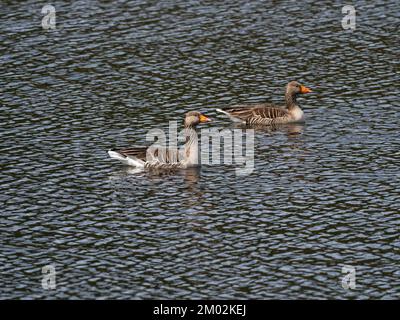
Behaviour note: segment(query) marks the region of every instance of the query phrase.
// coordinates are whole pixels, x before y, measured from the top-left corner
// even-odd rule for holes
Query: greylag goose
[[[220,109],[216,109],[216,111],[226,114],[234,121],[239,121],[248,125],[269,125],[300,122],[304,122],[304,114],[296,101],[299,94],[303,94],[312,92],[310,89],[300,84],[296,81],[292,81],[287,84],[285,94],[286,108],[279,107],[275,105],[267,103],[265,104],[241,105],[236,105],[226,108]]]
[[[195,111],[192,111],[185,114],[184,127],[184,133],[186,138],[186,142],[183,149],[173,148],[167,148],[163,146],[138,147],[118,149],[112,149],[108,151],[109,156],[114,159],[120,160],[122,163],[139,168],[156,169],[182,169],[197,166],[199,161],[198,140],[197,134],[195,130],[196,126],[200,123],[211,121],[211,120],[199,112]]]

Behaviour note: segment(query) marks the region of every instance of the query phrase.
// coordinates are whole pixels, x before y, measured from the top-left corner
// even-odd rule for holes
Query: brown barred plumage
[[[264,104],[242,105],[236,105],[226,108],[218,109],[216,110],[227,115],[233,120],[242,122],[248,125],[269,125],[296,122],[304,122],[304,117],[303,112],[297,104],[296,99],[298,94],[311,92],[311,90],[299,84],[294,80],[287,85],[285,95],[286,107],[279,107],[275,105],[266,103]]]
[[[188,139],[186,141],[184,148],[180,150],[176,148],[168,148],[161,146],[153,145],[149,147],[139,147],[116,149],[112,149],[108,151],[111,158],[117,159],[128,165],[150,169],[165,169],[186,168],[198,165],[198,157],[197,134],[194,128],[200,123],[210,121],[209,119],[200,113],[192,111],[187,113],[185,117],[185,133]]]

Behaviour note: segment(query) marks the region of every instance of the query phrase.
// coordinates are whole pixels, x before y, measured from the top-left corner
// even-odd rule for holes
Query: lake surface
[[[400,295],[400,222],[399,43],[400,1],[356,1],[356,30],[344,30],[341,23],[343,2],[339,1],[254,1],[92,1],[56,1],[56,30],[43,30],[41,24],[43,3],[1,1],[0,92],[1,149],[0,196],[2,208],[0,218],[0,299],[147,299],[151,298],[290,299],[398,299]],[[238,103],[271,101],[282,103],[285,84],[294,78],[315,92],[298,100],[306,114],[306,124],[255,131],[254,172],[245,176],[238,176],[233,165],[203,165],[200,170],[171,173],[135,173],[109,158],[106,152],[110,147],[147,144],[145,136],[150,129],[167,128],[170,120],[182,121],[184,114],[192,109],[202,111],[214,121],[205,127],[236,128],[224,116],[216,113],[214,109]],[[42,267],[53,264],[56,271],[56,290],[42,289]],[[342,287],[343,266],[354,267],[357,288],[347,290]]]

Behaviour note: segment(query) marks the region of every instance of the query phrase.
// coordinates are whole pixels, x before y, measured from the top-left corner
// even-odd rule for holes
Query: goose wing
[[[251,122],[252,119],[270,119],[272,120],[277,118],[284,117],[288,115],[288,111],[282,108],[276,106],[272,104],[257,104],[255,105],[236,105],[226,108],[220,109],[218,110],[222,112],[230,116],[230,117],[238,119],[245,122]]]
[[[147,150],[148,161],[151,162],[156,162],[160,164],[176,164],[180,161],[181,157],[179,149],[175,148],[168,148],[160,146],[155,145],[150,147]]]

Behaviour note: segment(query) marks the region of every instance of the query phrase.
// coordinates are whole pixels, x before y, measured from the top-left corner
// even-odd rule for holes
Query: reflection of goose
[[[287,132],[288,136],[294,136],[302,134],[304,129],[304,125],[295,123],[287,126]]]
[[[109,156],[114,159],[120,160],[122,163],[139,168],[160,169],[165,169],[186,168],[198,165],[198,159],[199,155],[198,148],[198,139],[195,127],[200,123],[212,121],[197,111],[193,111],[186,113],[184,122],[186,142],[182,153],[176,148],[168,148],[160,146],[152,147],[138,147],[122,149],[112,149],[108,151]]]
[[[304,122],[304,114],[296,100],[299,94],[302,94],[312,92],[309,88],[301,85],[296,81],[288,82],[285,93],[286,109],[270,104],[236,105],[226,108],[216,110],[229,116],[232,120],[237,121],[251,125],[268,125],[289,123]]]
[[[304,130],[304,124],[300,123],[290,123],[286,124],[279,124],[267,126],[258,125],[250,127],[255,130],[255,131],[269,133],[278,131],[281,132],[285,132],[288,136],[292,136],[302,134]]]
[[[187,185],[190,186],[196,185],[199,181],[200,179],[200,170],[202,170],[198,167],[194,167],[186,169],[184,175],[184,180]]]

